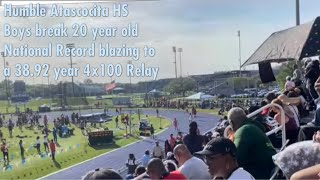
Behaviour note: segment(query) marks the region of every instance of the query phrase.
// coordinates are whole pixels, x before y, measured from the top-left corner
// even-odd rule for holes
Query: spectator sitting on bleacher
[[[294,119],[294,115],[292,111],[287,107],[284,105],[280,99],[274,99],[272,103],[280,105],[282,107],[283,107],[285,117],[285,124],[286,136],[288,140],[289,138],[289,144],[295,143],[297,140],[298,132],[299,128],[298,128],[296,120]],[[281,110],[278,108],[274,106],[273,105],[272,109],[276,114],[274,117],[275,120],[281,125],[283,125],[281,121]]]
[[[293,174],[290,178],[290,180],[296,180],[313,179],[319,179],[320,177],[320,165],[318,164],[319,165],[312,166],[308,168],[301,170]],[[320,143],[320,131],[318,131],[314,134],[313,139],[313,141],[316,143]]]
[[[251,123],[253,123],[258,127],[264,132],[267,132],[271,129],[268,129],[266,122],[265,124],[265,119],[262,114],[256,114],[258,115],[254,116],[253,122]],[[258,110],[260,108],[257,106],[250,106],[248,109],[248,114],[252,113]]]
[[[265,100],[263,100],[267,102],[267,104],[270,104],[273,100],[277,98],[277,95],[274,93],[272,92],[267,94]],[[274,117],[275,113],[274,112],[269,109],[271,108],[269,108],[265,109],[262,113],[262,115],[269,115],[270,117]],[[262,104],[261,102],[262,107],[266,105],[263,101]]]
[[[174,154],[172,152],[168,152],[166,155],[166,160],[170,160],[173,161],[177,166],[178,164],[178,162],[175,158]]]
[[[297,107],[299,111],[300,118],[307,117],[309,114],[309,109],[308,104],[306,100],[302,94],[303,90],[302,92],[302,87],[301,89],[299,88],[295,88],[294,90],[296,97],[299,97],[300,99],[300,103]]]
[[[147,167],[147,165],[151,158],[150,155],[150,151],[148,150],[144,152],[146,153],[143,155],[142,161],[142,165],[143,167]]]
[[[228,117],[230,124],[232,128],[235,132],[234,143],[237,149],[237,159],[240,167],[242,167],[251,174],[257,179],[270,179],[271,173],[275,166],[273,162],[272,157],[276,152],[270,141],[266,135],[262,130],[252,123],[252,121],[247,118],[245,113],[243,109],[237,107],[231,109],[228,113]]]
[[[175,162],[171,160],[164,160],[163,163],[165,166],[165,168],[169,171],[167,172],[172,172],[177,170],[178,168]]]
[[[186,146],[182,144],[180,144],[174,148],[174,156],[178,162],[179,164],[179,171],[189,179],[211,179],[211,176],[208,171],[208,166],[200,159],[196,157],[193,157],[192,155]]]
[[[96,169],[96,170],[88,172],[82,179],[83,180],[91,180],[98,179],[102,179],[119,180],[117,179],[121,180],[123,179],[118,173],[111,169]]]
[[[195,153],[202,156],[209,167],[209,171],[210,173],[213,177],[213,179],[223,179],[234,180],[239,179],[254,180],[254,179],[251,174],[242,168],[241,167],[237,162],[236,154],[237,151],[235,146],[233,142],[230,140],[226,138],[221,137],[210,141],[202,151]]]
[[[186,180],[186,178],[182,173],[178,171],[174,171],[170,172],[168,170],[160,159],[156,158],[152,158],[148,164],[147,168],[147,172],[134,179],[137,180],[142,180],[147,175],[149,175],[150,179],[153,180],[157,180],[161,179],[166,180],[172,179],[173,180],[177,180],[179,179]]]
[[[295,87],[295,83],[292,81],[290,76],[288,76],[286,77],[285,90],[288,91],[293,90]]]
[[[319,99],[316,101],[315,102],[317,106],[314,119],[313,121],[309,123],[311,125],[320,126],[320,103]],[[319,77],[316,82],[315,85],[315,89],[318,94],[320,94],[320,77]]]
[[[140,175],[145,174],[146,170],[146,168],[142,166],[138,166],[135,170],[135,173],[131,175],[132,174],[128,175],[127,175],[126,179],[128,180],[133,179],[140,176]],[[142,178],[144,179],[148,179],[148,176],[146,175]]]

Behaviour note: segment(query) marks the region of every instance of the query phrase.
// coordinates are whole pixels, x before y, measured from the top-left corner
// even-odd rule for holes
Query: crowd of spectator
[[[317,108],[320,91],[320,69],[318,60],[306,61],[301,71],[295,64],[295,69],[292,77],[287,77],[283,93],[280,96],[270,92],[261,103],[245,108],[236,104],[228,111],[228,115],[223,118],[212,132],[202,135],[200,133],[196,122],[191,118],[184,122],[189,122],[189,133],[185,135],[178,133],[176,138],[172,133],[165,142],[162,148],[157,141],[152,151],[146,151],[139,166],[135,161],[134,155],[130,155],[127,164],[129,170],[129,174],[125,179],[231,179],[268,179],[272,178],[293,179],[319,179],[320,166],[319,165],[320,157],[318,154],[320,150],[320,128],[320,108]],[[101,177],[104,172],[104,178],[112,176],[114,180],[123,178],[114,171],[106,169],[102,171],[98,170],[89,173],[86,177]],[[313,122],[307,124],[303,119],[313,110],[317,110]],[[267,136],[268,132],[280,126],[285,127],[285,132],[278,131]],[[281,137],[283,132],[289,142],[284,146]],[[253,116],[248,114],[256,111],[261,108],[264,110]],[[267,108],[262,108],[269,104],[272,104]],[[307,129],[312,126],[313,130]],[[312,160],[310,157],[317,157]]]

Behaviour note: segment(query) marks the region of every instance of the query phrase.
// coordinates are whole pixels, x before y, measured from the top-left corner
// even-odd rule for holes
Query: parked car
[[[102,96],[96,96],[96,100],[103,100]]]

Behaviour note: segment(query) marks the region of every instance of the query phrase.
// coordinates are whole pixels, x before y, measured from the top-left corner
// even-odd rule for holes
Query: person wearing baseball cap
[[[213,176],[213,179],[225,179],[232,180],[241,179],[254,180],[255,178],[248,172],[242,168],[238,165],[236,157],[236,147],[232,141],[230,139],[222,137],[219,137],[212,140],[205,146],[203,150],[195,153],[195,155],[199,155],[202,156],[205,162],[208,166],[210,174]]]

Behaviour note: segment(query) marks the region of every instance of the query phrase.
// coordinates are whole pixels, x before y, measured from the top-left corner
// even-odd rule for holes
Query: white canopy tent
[[[214,99],[215,97],[216,96],[209,95],[202,92],[200,92],[195,94],[194,94],[185,98],[187,100],[201,100],[199,101]]]

